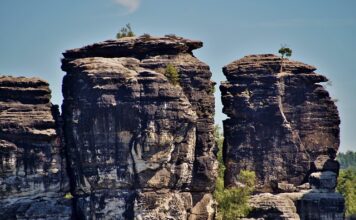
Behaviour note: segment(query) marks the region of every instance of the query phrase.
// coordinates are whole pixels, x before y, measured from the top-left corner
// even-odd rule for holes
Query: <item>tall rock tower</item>
[[[229,118],[224,121],[224,132],[225,136],[224,149],[224,157],[227,168],[226,185],[235,185],[237,176],[241,170],[251,170],[256,172],[258,183],[258,189],[263,192],[273,191],[277,183],[288,182],[296,186],[302,184],[309,170],[309,165],[320,155],[326,155],[327,149],[331,147],[337,150],[339,146],[339,127],[340,121],[337,108],[328,93],[320,83],[327,82],[327,78],[314,72],[317,68],[302,63],[285,59],[283,63],[283,71],[281,72],[281,58],[271,54],[247,56],[224,67],[223,71],[228,81],[223,82],[220,88],[222,93],[223,111]]]
[[[174,36],[156,37],[146,36],[106,41],[81,48],[65,51],[61,67],[67,73],[63,81],[63,105],[64,135],[69,158],[69,173],[76,212],[79,218],[140,219],[166,219],[170,216],[175,219],[212,219],[214,215],[214,202],[212,196],[215,182],[217,165],[214,147],[213,127],[214,99],[212,91],[214,83],[210,80],[211,74],[208,66],[193,56],[192,50],[202,47],[202,42],[189,40]],[[169,80],[170,69],[179,73],[179,84]]]
[[[247,56],[222,68],[228,81],[222,82],[220,88],[222,93],[223,111],[229,118],[224,121],[224,141],[223,154],[226,167],[225,179],[226,187],[241,187],[238,181],[240,170],[248,170],[256,172],[257,182],[256,191],[261,194],[254,195],[250,200],[251,211],[248,217],[255,219],[263,218],[268,219],[339,220],[343,219],[345,206],[343,197],[335,191],[339,163],[334,160],[339,146],[339,126],[340,122],[337,107],[325,89],[320,83],[327,82],[327,78],[314,72],[316,68],[299,62],[287,60],[271,54]]]

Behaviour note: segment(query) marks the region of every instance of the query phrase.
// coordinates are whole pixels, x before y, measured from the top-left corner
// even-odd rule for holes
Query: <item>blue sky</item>
[[[337,105],[341,116],[341,151],[356,150],[356,134],[354,129],[356,122],[356,67],[355,62],[356,40],[356,0],[300,0],[296,1],[276,0],[175,0],[33,0],[0,0],[0,74],[23,76],[38,76],[48,81],[51,86],[54,103],[61,104],[61,84],[64,73],[60,69],[61,53],[67,49],[75,48],[103,40],[114,38],[117,31],[127,23],[131,23],[135,34],[149,33],[156,36],[173,33],[187,38],[198,39],[204,41],[204,47],[194,52],[196,56],[210,65],[214,80],[218,83],[224,79],[221,67],[248,54],[261,53],[276,53],[281,44],[286,44],[293,49],[292,59],[301,61],[316,66],[319,73],[326,75],[332,82],[332,86],[327,86],[333,98],[338,99]],[[221,112],[220,92],[216,92],[216,122],[220,124],[225,117]]]

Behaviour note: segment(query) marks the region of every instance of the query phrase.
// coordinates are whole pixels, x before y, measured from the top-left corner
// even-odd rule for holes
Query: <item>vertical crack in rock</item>
[[[213,84],[209,67],[193,56],[192,50],[202,47],[202,42],[172,37],[137,37],[106,41],[81,48],[65,51],[61,69],[67,72],[63,82],[63,113],[66,147],[68,151],[71,177],[75,180],[72,189],[74,197],[76,214],[82,218],[147,219],[213,219],[214,213],[212,193],[214,189],[217,168],[213,132],[214,95],[210,92]],[[164,74],[168,64],[173,65],[180,74],[179,85],[172,85]],[[81,189],[82,184],[90,186],[90,190],[83,193]]]
[[[309,162],[314,160],[320,155],[325,155],[328,146],[337,150],[339,146],[339,126],[340,122],[337,109],[326,90],[318,83],[328,81],[327,78],[314,72],[316,68],[299,62],[287,60],[284,61],[283,72],[280,71],[280,57],[271,54],[247,56],[228,65],[223,68],[224,73],[228,81],[222,82],[220,89],[222,93],[223,111],[229,118],[224,121],[224,160],[226,167],[225,184],[230,185],[238,184],[238,175],[241,170],[251,170],[256,172],[258,184],[257,191],[264,192],[272,192],[278,189],[278,183],[285,183],[299,185],[303,182],[309,170]]]
[[[293,140],[295,140],[296,145],[299,146],[298,151],[302,151],[308,159],[309,162],[311,162],[310,157],[299,135],[298,131],[293,128],[292,125],[288,120],[284,112],[283,102],[283,98],[285,95],[285,84],[284,77],[289,75],[288,74],[287,72],[279,72],[277,75],[277,79],[278,99],[278,105],[281,116],[282,114],[283,120],[283,125],[284,125],[290,130],[292,134]],[[282,66],[281,69],[282,71]]]
[[[64,198],[65,193],[69,191],[68,177],[66,171],[66,161],[61,143],[61,119],[59,115],[58,106],[52,105],[50,101],[51,93],[47,82],[37,78],[14,77],[6,76],[0,76],[0,219],[70,219],[72,212],[72,205],[70,200]]]

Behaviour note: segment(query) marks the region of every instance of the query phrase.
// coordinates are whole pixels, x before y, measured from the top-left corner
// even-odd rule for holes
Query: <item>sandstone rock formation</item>
[[[249,200],[252,210],[248,217],[254,219],[301,219],[305,220],[318,219],[343,219],[345,206],[343,197],[335,191],[339,165],[334,159],[339,145],[339,118],[337,108],[328,93],[320,83],[327,82],[327,78],[314,72],[317,68],[298,62],[284,59],[282,64],[280,57],[269,54],[247,56],[224,67],[223,71],[228,80],[221,85],[222,99],[224,106],[223,110],[229,117],[224,123],[224,161],[227,167],[225,181],[227,186],[239,185],[237,181],[240,170],[251,170],[256,172],[258,184],[256,192],[272,192],[276,194],[264,193],[255,195]]]
[[[334,170],[337,172],[331,171],[320,171],[309,174],[309,184],[313,189],[301,189],[301,187],[294,187],[293,192],[275,194],[265,193],[253,195],[249,202],[251,210],[248,216],[253,219],[278,219],[295,220],[299,219],[306,220],[343,220],[345,212],[345,200],[341,194],[336,192],[335,191],[338,170]],[[324,160],[324,164],[319,160],[315,162],[318,166],[324,167],[328,166],[328,160]],[[284,184],[288,186],[292,184]],[[329,160],[333,160],[331,157]]]
[[[69,166],[76,217],[90,219],[168,219],[212,219],[214,215],[214,202],[211,194],[214,189],[217,165],[214,146],[213,127],[214,98],[212,92],[213,83],[210,79],[211,73],[208,66],[193,56],[192,51],[202,46],[202,42],[189,40],[173,36],[157,38],[145,36],[106,41],[81,48],[65,51],[61,69],[67,72],[63,82],[63,105],[64,135],[68,154]],[[164,74],[167,64],[173,65],[178,70],[180,77],[180,85],[172,85]]]
[[[36,78],[12,77],[0,76],[0,219],[70,219],[72,206],[71,201],[63,198],[64,194],[69,191],[69,186],[65,166],[65,161],[56,124],[58,113],[58,107],[54,106],[50,103],[51,94],[47,82]]]
[[[289,220],[296,220],[300,219],[295,205],[293,201],[289,198],[287,196],[275,195],[268,193],[264,193],[258,195],[252,196],[249,202],[251,210],[248,216],[249,218],[258,219],[258,218],[263,219],[267,219],[280,220],[284,219]]]
[[[258,181],[257,191],[266,192],[275,191],[279,183],[285,183],[297,186],[301,184],[306,177],[309,170],[310,162],[314,161],[317,157],[326,153],[329,146],[337,150],[339,146],[339,118],[337,108],[328,93],[320,83],[327,82],[327,78],[314,72],[317,68],[299,62],[283,59],[283,72],[280,72],[281,60],[277,55],[266,54],[247,56],[228,65],[223,68],[224,73],[228,81],[222,82],[220,88],[222,93],[223,111],[229,118],[224,121],[224,160],[227,168],[225,181],[227,185],[236,185],[236,177],[242,169],[255,171]]]

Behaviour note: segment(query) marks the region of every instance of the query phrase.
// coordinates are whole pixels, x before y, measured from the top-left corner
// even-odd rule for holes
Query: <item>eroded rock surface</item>
[[[294,203],[290,198],[284,196],[269,194],[271,193],[264,193],[257,195],[253,196],[249,201],[250,206],[251,210],[247,218],[260,219],[264,219],[285,220],[300,220],[299,216],[297,213],[297,209]]]
[[[69,186],[65,166],[65,161],[56,124],[58,113],[58,107],[54,106],[50,103],[51,94],[47,82],[36,78],[31,78],[0,76],[0,219],[69,219],[71,216],[71,201],[63,198],[65,193],[69,191]]]
[[[62,67],[67,73],[63,81],[63,111],[65,138],[68,152],[76,214],[80,218],[116,219],[212,219],[214,215],[214,202],[211,194],[214,188],[217,165],[214,149],[213,126],[214,98],[212,92],[211,73],[208,66],[200,61],[192,55],[192,50],[202,46],[201,42],[171,36],[159,38],[148,37],[128,38],[108,41],[65,52]],[[179,85],[172,85],[164,74],[167,64],[173,65],[178,70],[180,77]]]
[[[328,93],[320,83],[327,82],[327,78],[314,72],[316,68],[312,66],[298,62],[285,59],[281,70],[281,59],[274,55],[267,54],[247,56],[222,68],[227,79],[220,87],[222,93],[223,111],[229,118],[224,121],[224,160],[227,168],[225,181],[227,185],[236,185],[236,177],[241,170],[251,170],[256,172],[258,183],[257,190],[264,192],[270,192],[276,190],[278,183],[292,184],[296,186],[300,185],[306,177],[310,167],[310,162],[314,161],[319,155],[326,154],[328,146],[337,150],[339,146],[339,118],[337,108]]]

